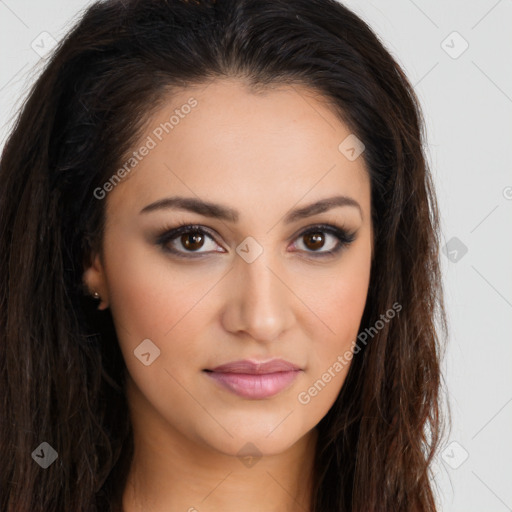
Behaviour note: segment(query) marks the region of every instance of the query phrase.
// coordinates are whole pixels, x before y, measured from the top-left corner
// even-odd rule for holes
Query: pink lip
[[[302,370],[297,366],[287,361],[280,359],[274,359],[267,362],[262,362],[246,360],[235,361],[215,367],[211,370],[205,370],[208,376],[212,378],[225,388],[241,397],[253,399],[261,399],[271,397],[286,389]]]

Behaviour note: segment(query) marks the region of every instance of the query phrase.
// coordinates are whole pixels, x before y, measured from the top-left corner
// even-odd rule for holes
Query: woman
[[[168,0],[111,0],[91,5],[57,49],[30,93],[3,151],[1,163],[1,373],[3,408],[2,430],[1,509],[9,512],[137,510],[161,511],[302,510],[310,512],[436,511],[429,469],[441,436],[438,316],[446,331],[438,255],[438,213],[431,177],[422,150],[423,124],[417,99],[402,70],[363,21],[334,0]]]

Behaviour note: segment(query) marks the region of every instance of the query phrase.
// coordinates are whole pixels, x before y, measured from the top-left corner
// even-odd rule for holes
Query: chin
[[[224,421],[224,427],[229,433],[222,428],[216,429],[215,434],[211,431],[203,433],[202,438],[204,442],[214,449],[224,454],[232,456],[250,455],[259,456],[276,455],[282,453],[291,447],[310,431],[310,428],[302,428],[296,424],[297,417],[292,424],[293,413],[284,420],[286,414],[282,415],[279,421],[264,421],[260,418],[251,418],[246,416],[244,421],[228,423]],[[250,452],[254,450],[254,454]]]

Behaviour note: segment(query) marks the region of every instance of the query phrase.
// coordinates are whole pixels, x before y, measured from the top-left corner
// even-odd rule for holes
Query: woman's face
[[[127,393],[138,426],[146,436],[181,440],[235,456],[250,441],[261,454],[279,453],[290,447],[316,426],[335,401],[347,373],[351,359],[344,354],[353,348],[367,297],[372,250],[370,183],[363,159],[350,131],[319,96],[300,86],[285,86],[254,95],[240,81],[223,79],[206,86],[183,89],[152,117],[146,133],[135,148],[134,159],[125,166],[124,178],[117,186],[105,185],[107,207],[103,251],[96,256],[84,276],[89,288],[101,294],[103,307],[110,307],[128,372]],[[293,366],[260,367],[256,364],[280,358]],[[176,234],[165,235],[181,224],[197,226]],[[356,234],[352,242],[343,246],[343,231]],[[214,371],[218,366],[242,360],[247,362]]]

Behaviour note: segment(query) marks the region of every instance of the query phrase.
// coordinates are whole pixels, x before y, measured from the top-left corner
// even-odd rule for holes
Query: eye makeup
[[[183,222],[170,227],[165,227],[157,236],[155,242],[166,253],[179,258],[198,259],[214,253],[220,253],[227,252],[223,249],[217,250],[201,251],[208,239],[218,246],[223,247],[217,242],[213,230],[202,225]],[[315,224],[303,230],[294,239],[302,242],[306,249],[297,249],[298,252],[305,253],[308,257],[323,258],[336,255],[349,246],[356,238],[357,229],[352,231],[330,224]],[[318,238],[319,234],[326,241],[319,249],[323,249],[325,245],[332,247],[327,250],[308,250],[303,238],[310,237]],[[195,244],[203,242],[197,250],[186,249],[183,242]],[[327,235],[334,239],[329,243]]]

